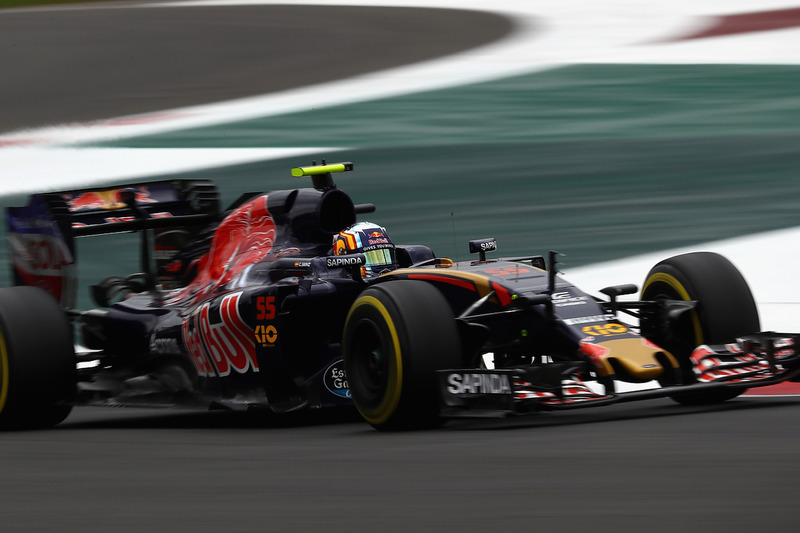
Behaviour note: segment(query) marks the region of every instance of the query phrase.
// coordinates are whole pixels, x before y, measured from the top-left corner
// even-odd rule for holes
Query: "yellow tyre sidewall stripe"
[[[682,299],[686,301],[693,300],[684,286],[678,279],[671,275],[662,272],[658,272],[651,275],[646,281],[643,288],[643,292],[651,285],[655,283],[664,283],[676,291]],[[702,328],[696,310],[690,310],[695,336],[695,345],[700,347],[704,342]]]
[[[385,423],[396,410],[402,393],[403,373],[402,354],[398,335],[393,321],[387,309],[379,300],[371,296],[367,295],[359,298],[353,306],[348,317],[347,321],[360,306],[369,306],[377,310],[382,316],[391,338],[394,355],[392,363],[389,367],[389,373],[385,397],[376,408],[366,411],[360,406],[356,405],[362,415],[369,423],[379,425]]]

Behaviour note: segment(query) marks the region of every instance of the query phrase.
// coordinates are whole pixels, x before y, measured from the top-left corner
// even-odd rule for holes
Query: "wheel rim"
[[[356,341],[353,353],[356,364],[355,368],[358,373],[357,381],[362,387],[365,402],[368,406],[372,407],[380,403],[388,384],[389,368],[386,350],[375,325],[370,321],[364,320],[356,330]]]
[[[674,299],[688,301],[693,299],[682,284],[675,277],[662,272],[658,272],[649,277],[645,284],[643,292],[648,293],[647,299]],[[686,333],[691,333],[694,339],[694,345],[697,346],[703,343],[703,330],[696,310],[693,309],[688,313],[691,318],[690,323],[682,327],[687,329]]]
[[[357,408],[368,422],[374,425],[385,424],[396,412],[401,399],[403,371],[400,343],[397,330],[391,315],[383,303],[373,296],[365,295],[357,300],[348,316],[346,329],[349,330],[345,344],[349,353],[345,357],[348,374],[351,394]]]

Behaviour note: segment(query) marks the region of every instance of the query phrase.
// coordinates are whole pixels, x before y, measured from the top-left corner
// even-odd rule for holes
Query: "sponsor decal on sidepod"
[[[347,398],[351,397],[343,360],[338,360],[328,367],[325,372],[323,380],[325,387],[332,393],[337,396]]]

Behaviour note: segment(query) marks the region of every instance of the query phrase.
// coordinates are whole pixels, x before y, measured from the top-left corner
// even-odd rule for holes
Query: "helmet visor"
[[[389,248],[381,248],[364,252],[366,259],[366,266],[375,272],[379,272],[383,270],[394,266],[393,250]]]

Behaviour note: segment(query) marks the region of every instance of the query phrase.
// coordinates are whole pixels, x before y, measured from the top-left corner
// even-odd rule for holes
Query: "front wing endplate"
[[[708,391],[714,389],[745,389],[766,386],[788,381],[800,381],[800,335],[765,332],[739,338],[737,342],[723,345],[704,345],[696,348],[691,357],[696,383],[629,392],[616,393],[613,386],[606,387],[606,392],[601,393],[587,386],[578,375],[560,375],[554,379],[553,372],[543,372],[542,365],[508,369],[450,369],[437,371],[440,391],[440,414],[445,417],[492,417],[531,413],[538,411],[571,409]]]

